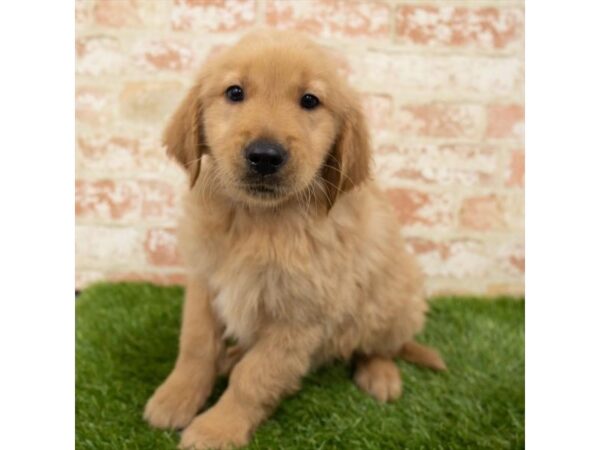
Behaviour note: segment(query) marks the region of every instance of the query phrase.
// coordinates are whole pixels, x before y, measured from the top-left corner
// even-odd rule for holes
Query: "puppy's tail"
[[[409,362],[429,368],[438,371],[443,371],[447,370],[447,366],[438,352],[434,349],[418,343],[414,341],[410,341],[403,345],[403,346],[398,354],[399,357]]]

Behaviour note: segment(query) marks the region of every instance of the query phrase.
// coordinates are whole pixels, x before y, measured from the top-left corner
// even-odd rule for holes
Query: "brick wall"
[[[186,181],[180,169],[166,158],[158,140],[166,119],[176,106],[203,60],[212,52],[231,43],[253,26],[263,25],[304,30],[343,56],[342,68],[362,95],[372,130],[378,176],[394,204],[411,248],[418,256],[428,276],[429,293],[473,293],[480,294],[523,293],[524,286],[524,10],[523,1],[393,0],[354,1],[332,0],[76,0],[76,285],[80,288],[96,280],[146,279],[161,283],[182,282],[183,276],[173,234],[179,193]]]

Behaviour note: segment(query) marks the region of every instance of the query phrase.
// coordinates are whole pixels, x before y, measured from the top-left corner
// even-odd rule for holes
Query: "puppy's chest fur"
[[[214,296],[213,306],[226,327],[226,334],[236,338],[242,343],[251,343],[263,324],[274,320],[296,324],[322,322],[325,316],[331,324],[347,320],[348,312],[355,311],[361,288],[359,280],[367,278],[356,259],[361,243],[356,228],[362,226],[356,217],[341,217],[335,220],[329,216],[311,216],[300,210],[257,217],[246,212],[233,210],[227,211],[207,210],[195,215],[199,219],[195,224],[185,223],[181,232],[195,235],[192,240],[188,235],[182,241],[187,243],[194,242],[193,248],[182,249],[187,255],[191,267],[205,277]]]

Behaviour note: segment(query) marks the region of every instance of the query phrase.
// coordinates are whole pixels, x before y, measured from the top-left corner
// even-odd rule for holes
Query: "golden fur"
[[[392,358],[398,356],[442,370],[445,366],[438,354],[411,341],[423,329],[427,307],[421,273],[412,256],[406,252],[392,208],[370,175],[370,143],[358,96],[339,76],[326,52],[299,35],[269,30],[252,34],[207,63],[163,135],[167,150],[188,170],[191,188],[184,199],[184,212],[180,225],[179,243],[189,271],[178,359],[172,373],[148,402],[144,416],[155,427],[184,428],[181,448],[224,448],[246,444],[257,426],[267,417],[283,397],[297,390],[302,377],[313,368],[336,358],[356,360],[355,380],[358,386],[381,401],[393,400],[401,394],[400,374]],[[243,180],[246,169],[241,151],[250,141],[265,137],[281,143],[289,152],[289,159],[278,176],[275,192],[268,195],[251,191]],[[230,372],[229,386],[215,406],[195,417],[212,390],[216,374]],[[242,85],[247,97],[240,103],[229,102],[223,94],[230,85]],[[319,107],[308,111],[299,107],[299,98],[309,91],[322,101]],[[226,348],[225,337],[237,339],[237,346]]]

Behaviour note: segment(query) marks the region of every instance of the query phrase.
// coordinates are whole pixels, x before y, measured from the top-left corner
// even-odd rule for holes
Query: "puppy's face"
[[[252,205],[274,205],[290,199],[301,201],[302,193],[310,190],[322,192],[330,204],[344,185],[357,184],[356,178],[368,172],[368,145],[361,114],[353,94],[339,77],[324,52],[312,43],[296,35],[272,31],[252,34],[208,63],[168,129],[165,138],[169,150],[190,170],[193,184],[199,172],[193,166],[203,153],[208,153],[214,162],[211,166],[216,183],[230,198]],[[350,160],[364,165],[363,170],[350,174],[349,167],[343,167],[344,151],[364,153],[363,157],[350,155]],[[354,149],[344,149],[344,132],[348,141],[355,134]],[[190,144],[194,149],[176,148]]]
[[[333,110],[331,90],[325,74],[319,71],[314,52],[306,49],[264,45],[242,45],[223,57],[217,66],[210,71],[206,80],[204,111],[204,130],[206,143],[214,159],[218,174],[230,195],[252,203],[274,203],[305,190],[317,175],[336,136],[337,120]]]

